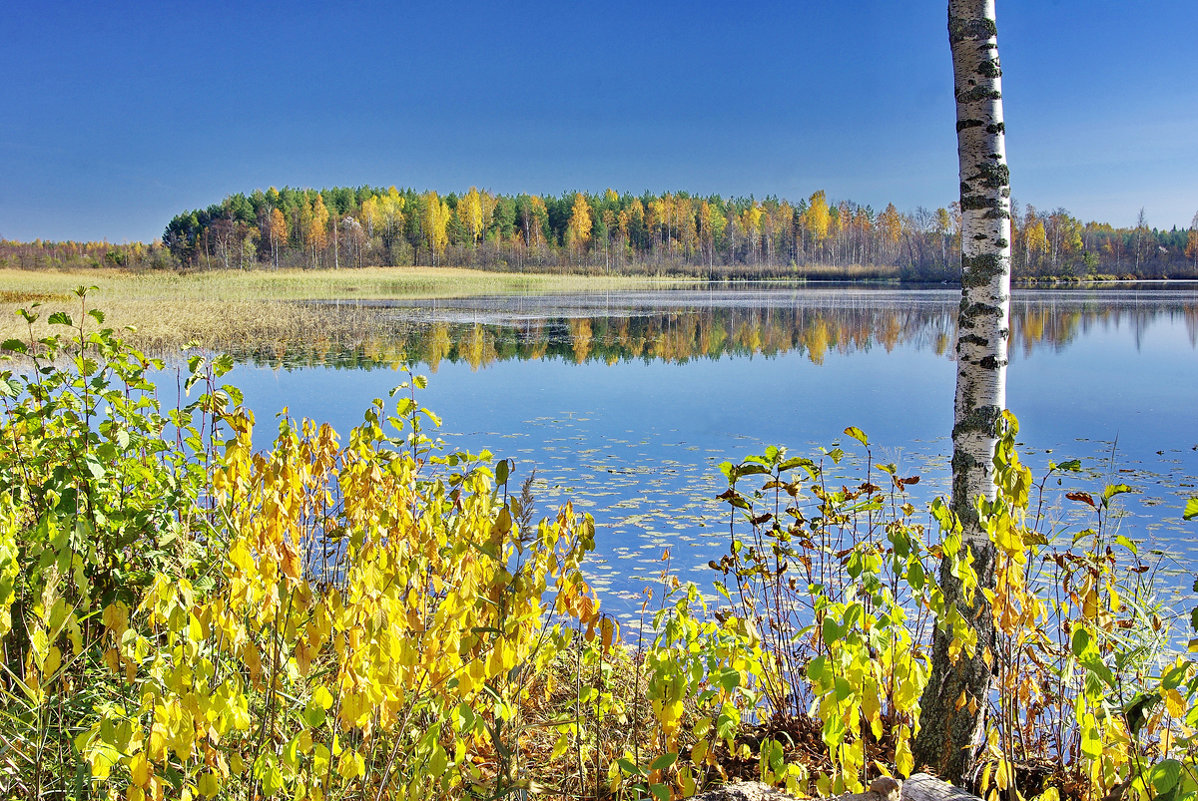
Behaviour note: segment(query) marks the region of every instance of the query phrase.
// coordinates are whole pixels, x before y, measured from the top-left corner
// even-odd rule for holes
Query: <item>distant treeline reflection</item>
[[[411,320],[390,308],[373,333],[341,336],[336,331],[318,334],[304,342],[281,342],[269,347],[232,351],[242,361],[277,367],[323,366],[350,369],[374,369],[418,361],[434,373],[443,362],[468,364],[476,370],[501,361],[554,359],[578,363],[642,360],[681,363],[697,359],[799,353],[819,365],[830,355],[907,347],[951,358],[956,325],[956,307],[948,303],[926,303],[895,307],[868,306],[777,308],[731,307],[592,315],[564,315],[504,320],[493,314],[478,314],[487,321],[463,321],[472,311],[459,311],[450,319]],[[1183,320],[1191,347],[1198,344],[1198,305],[1188,303],[1163,306],[1143,304],[1016,302],[1013,308],[1011,351],[1028,355],[1040,348],[1062,349],[1094,327],[1126,328],[1138,346],[1143,333],[1153,322]]]

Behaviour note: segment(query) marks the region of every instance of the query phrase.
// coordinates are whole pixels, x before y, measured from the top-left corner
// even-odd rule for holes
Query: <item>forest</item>
[[[463,194],[361,186],[315,190],[286,188],[233,194],[207,208],[182,212],[168,222],[161,242],[124,244],[0,240],[0,266],[27,269],[98,267],[163,269],[351,268],[411,264],[451,265],[510,271],[563,271],[596,274],[644,273],[719,278],[790,277],[839,277],[955,281],[959,275],[960,217],[958,206],[900,212],[892,202],[881,211],[849,201],[831,202],[822,189],[802,200],[701,197],[684,192],[635,195],[608,190],[600,194],[566,192],[561,195],[497,194],[472,187]],[[1159,278],[1198,277],[1198,213],[1189,229],[1151,228],[1143,210],[1132,228],[1079,220],[1062,208],[1049,211],[1013,204],[1013,274],[1016,279]]]

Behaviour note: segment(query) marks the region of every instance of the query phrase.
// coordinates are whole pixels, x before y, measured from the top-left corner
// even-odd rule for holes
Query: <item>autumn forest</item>
[[[495,194],[472,187],[461,195],[393,188],[273,189],[228,195],[221,203],[174,216],[160,242],[124,244],[0,240],[0,266],[30,269],[110,266],[146,269],[352,268],[377,265],[432,264],[515,271],[567,271],[598,274],[650,273],[718,278],[803,277],[900,278],[904,280],[955,280],[959,271],[960,216],[956,206],[900,212],[892,203],[880,211],[850,201],[830,202],[822,189],[801,200],[701,197],[682,192],[655,195],[564,193],[560,196]],[[1014,205],[1014,273],[1017,278],[1198,277],[1198,213],[1189,230],[1151,228],[1143,210],[1132,228],[1079,220],[1064,209],[1048,211]]]

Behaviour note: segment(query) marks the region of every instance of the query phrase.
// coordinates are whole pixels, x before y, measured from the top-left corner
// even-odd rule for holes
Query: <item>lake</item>
[[[549,515],[567,499],[596,518],[598,537],[589,572],[608,610],[631,616],[645,586],[657,584],[665,548],[679,577],[710,586],[709,561],[725,552],[727,515],[714,497],[727,487],[716,466],[779,444],[802,456],[838,444],[852,454],[864,450],[842,432],[853,425],[868,433],[875,461],[895,462],[903,475],[920,474],[919,501],[947,491],[955,368],[952,355],[959,290],[947,288],[802,287],[764,285],[661,291],[498,297],[445,301],[376,302],[395,323],[386,334],[351,346],[324,341],[318,331],[302,349],[241,354],[232,381],[242,387],[263,433],[273,429],[269,415],[287,405],[292,414],[330,422],[342,433],[361,420],[364,408],[405,378],[394,368],[408,357],[431,379],[420,400],[444,418],[442,437],[452,446],[515,459],[515,484],[536,467],[537,515]],[[1073,484],[1098,493],[1105,482],[1126,482],[1142,492],[1122,497],[1120,531],[1158,551],[1164,586],[1184,596],[1198,555],[1198,523],[1180,521],[1185,498],[1198,493],[1198,284],[1174,282],[1098,289],[1015,290],[1007,404],[1020,417],[1023,454],[1039,478],[1050,460],[1082,459],[1089,472]],[[1056,495],[1049,513],[1058,528],[1091,524],[1080,506]]]

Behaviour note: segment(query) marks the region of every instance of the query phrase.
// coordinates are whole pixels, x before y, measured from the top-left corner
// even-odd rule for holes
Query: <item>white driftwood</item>
[[[888,777],[876,778],[865,793],[843,795],[830,798],[821,798],[814,801],[981,801],[978,797],[960,788],[948,784],[927,774],[920,773],[912,776],[903,783]],[[690,801],[797,801],[796,797],[783,793],[760,782],[734,782],[693,797]]]

